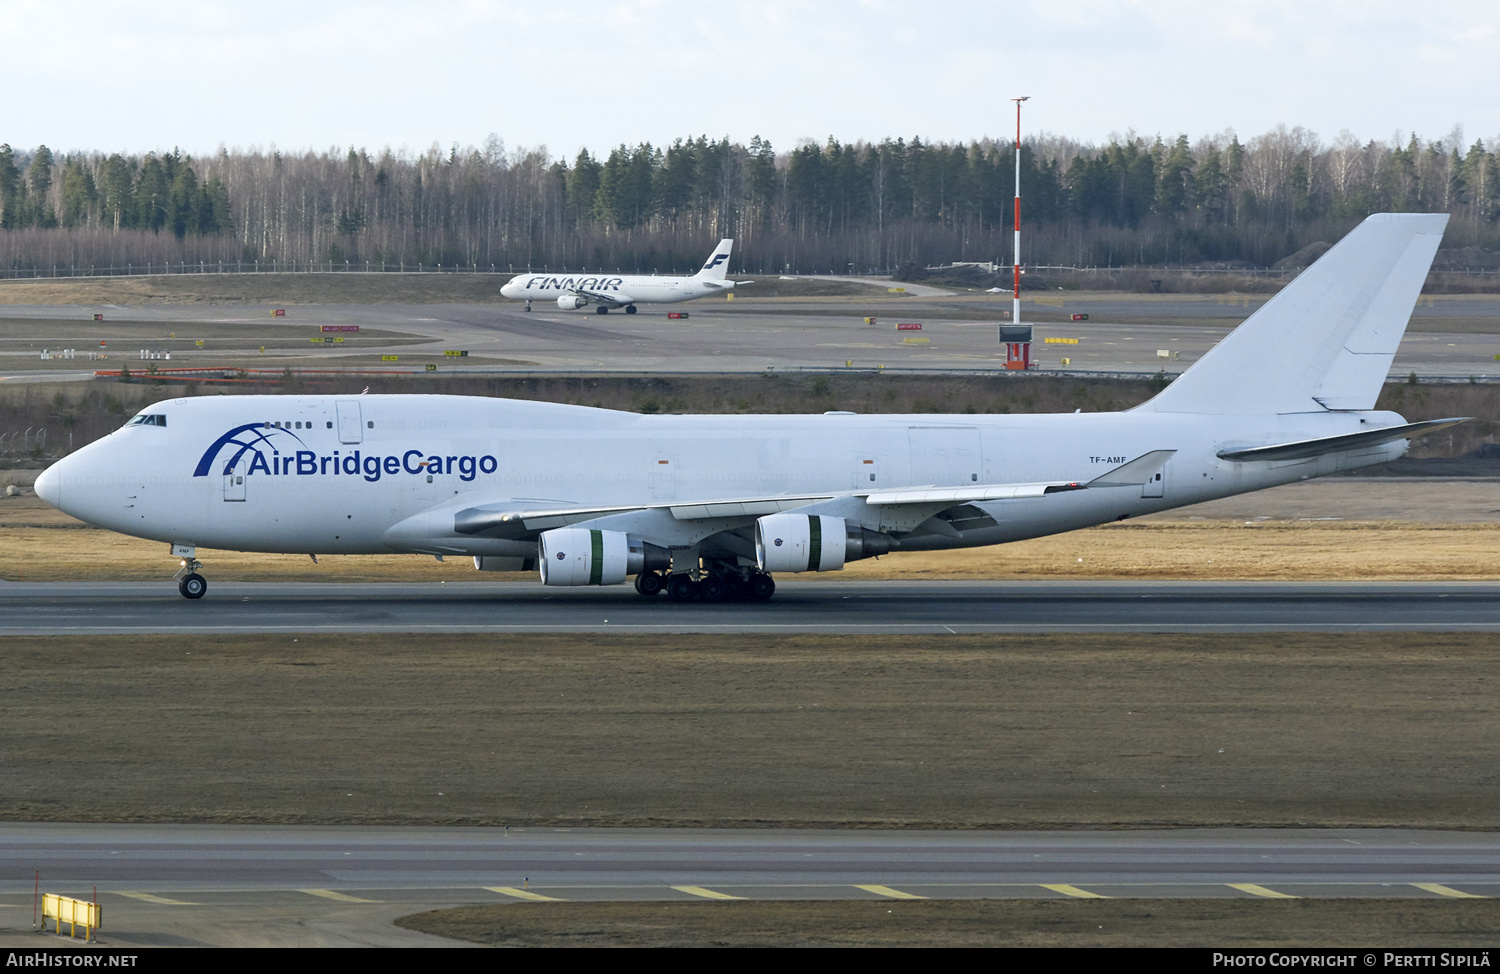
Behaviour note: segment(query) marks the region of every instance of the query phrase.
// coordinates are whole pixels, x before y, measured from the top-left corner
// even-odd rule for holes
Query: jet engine
[[[763,572],[793,572],[842,570],[846,562],[888,553],[898,543],[890,536],[855,525],[848,525],[844,518],[824,515],[805,515],[789,513],[764,516],[756,521],[755,548],[758,569]]]
[[[622,583],[629,574],[671,568],[671,554],[668,549],[630,537],[623,532],[582,528],[560,528],[543,532],[540,537],[539,570],[543,584],[555,586],[608,585]]]
[[[562,295],[557,300],[557,304],[561,310],[576,310],[584,306],[587,302],[585,298],[577,295]]]

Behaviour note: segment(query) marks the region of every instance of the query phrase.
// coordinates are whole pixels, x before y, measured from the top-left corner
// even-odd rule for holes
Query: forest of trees
[[[545,149],[510,151],[493,135],[483,147],[420,153],[230,151],[194,158],[177,151],[131,155],[0,148],[0,276],[19,271],[179,265],[414,267],[617,269],[642,272],[686,270],[722,235],[737,238],[734,272],[861,273],[960,260],[1010,262],[1014,146],[985,139],[964,145],[889,138],[878,143],[807,143],[779,153],[757,136],[747,145],[703,136],[554,160]],[[1189,265],[1268,266],[1312,242],[1335,240],[1366,215],[1383,210],[1453,213],[1444,247],[1458,266],[1500,267],[1500,145],[1465,141],[1457,131],[1446,138],[1359,142],[1346,133],[1327,144],[1303,129],[1280,129],[1242,142],[1230,132],[1198,140],[1122,136],[1101,147],[1050,135],[1025,141],[1021,153],[1025,264],[1070,266]]]

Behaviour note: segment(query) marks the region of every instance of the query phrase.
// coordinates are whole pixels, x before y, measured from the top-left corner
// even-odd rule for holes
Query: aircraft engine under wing
[[[1370,430],[1349,434],[1304,440],[1266,446],[1221,450],[1216,455],[1221,459],[1235,461],[1275,461],[1313,458],[1328,454],[1374,447],[1400,439],[1408,439],[1466,422],[1469,418],[1448,418]]]
[[[586,288],[577,288],[573,292],[593,303],[613,308],[622,307],[634,303],[635,299],[629,295],[617,291],[609,292]]]

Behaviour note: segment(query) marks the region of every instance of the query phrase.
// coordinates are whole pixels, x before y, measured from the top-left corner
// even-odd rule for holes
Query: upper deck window
[[[146,414],[142,413],[133,417],[124,425],[125,427],[141,425],[164,427],[167,425],[165,414]]]

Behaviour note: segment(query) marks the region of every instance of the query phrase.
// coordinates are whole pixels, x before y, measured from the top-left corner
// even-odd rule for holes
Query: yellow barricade
[[[85,926],[85,939],[92,941],[94,932],[102,925],[102,908],[99,904],[54,894],[42,894],[42,909],[43,931],[46,919],[53,919],[57,933],[61,934],[61,925],[67,922],[70,926],[70,937],[76,936],[76,926],[81,925]]]

